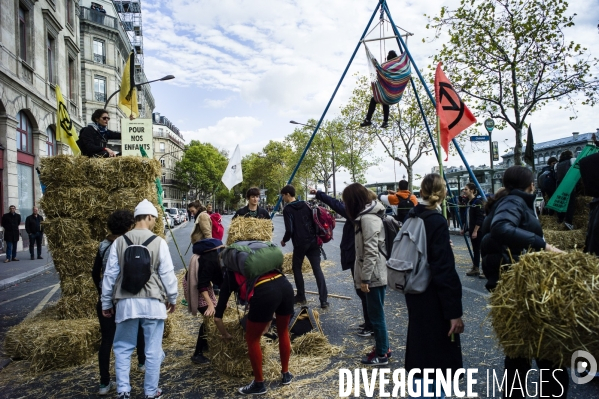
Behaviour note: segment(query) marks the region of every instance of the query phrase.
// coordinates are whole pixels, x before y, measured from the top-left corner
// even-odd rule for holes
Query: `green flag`
[[[163,189],[161,183],[160,178],[156,178],[155,182],[157,190],[157,201],[160,206],[164,211],[163,202]],[[149,158],[146,152],[143,148],[142,146],[139,146],[142,157],[147,158]]]
[[[566,175],[549,201],[546,207],[561,213],[565,213],[567,210],[570,196],[581,176],[580,171],[579,161],[586,156],[599,152],[599,147],[591,145],[586,145],[581,152],[572,166],[571,166]]]

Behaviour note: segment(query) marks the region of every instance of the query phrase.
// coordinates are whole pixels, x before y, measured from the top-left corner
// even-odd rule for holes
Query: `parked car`
[[[181,221],[187,221],[187,211],[183,209],[179,209],[179,213]]]
[[[172,217],[171,217],[169,213],[165,213],[163,216],[163,223],[165,227],[165,234],[168,230],[168,226],[170,226],[170,228],[174,228],[174,221]]]
[[[167,208],[166,207],[165,212],[170,214],[174,221],[174,224],[177,225],[181,223],[181,221],[179,213],[177,208]]]

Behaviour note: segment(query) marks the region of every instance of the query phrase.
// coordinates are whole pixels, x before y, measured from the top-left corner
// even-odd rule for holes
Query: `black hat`
[[[397,55],[395,51],[394,50],[390,50],[388,53],[387,58],[387,60],[390,60],[397,57]]]

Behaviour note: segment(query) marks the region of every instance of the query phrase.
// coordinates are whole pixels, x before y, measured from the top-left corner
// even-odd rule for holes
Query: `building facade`
[[[15,205],[23,219],[32,213],[32,207],[39,202],[42,194],[39,179],[35,170],[42,157],[63,153],[70,153],[69,147],[56,142],[55,130],[57,107],[55,88],[59,86],[68,106],[68,110],[77,130],[82,128],[81,111],[82,107],[80,89],[80,59],[79,6],[75,0],[5,0],[0,3],[0,172],[0,213],[7,212],[9,205]]]
[[[154,158],[160,161],[162,168],[161,182],[163,187],[163,206],[170,207],[181,208],[185,206],[183,199],[185,195],[186,190],[182,190],[178,182],[175,178],[175,166],[183,157],[185,146],[182,135],[177,127],[172,124],[166,117],[160,115],[160,113],[153,113],[153,134]]]

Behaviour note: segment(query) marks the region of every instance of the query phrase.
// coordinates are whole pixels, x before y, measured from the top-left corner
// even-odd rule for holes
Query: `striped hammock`
[[[404,91],[411,77],[411,65],[407,56],[407,51],[396,58],[386,62],[381,65],[372,54],[365,43],[364,45],[369,63],[373,96],[376,102],[382,104],[391,105],[396,104],[400,101]]]

